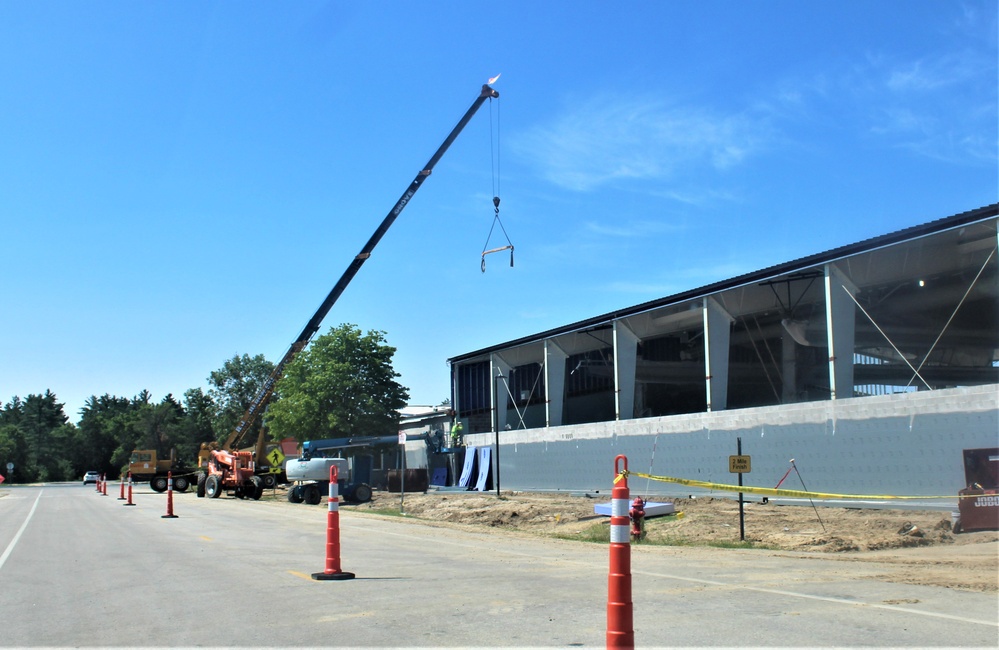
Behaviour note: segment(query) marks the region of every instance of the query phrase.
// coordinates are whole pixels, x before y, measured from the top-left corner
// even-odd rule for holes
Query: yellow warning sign
[[[279,448],[275,447],[266,457],[272,467],[282,467],[286,457]]]
[[[729,471],[732,473],[751,473],[751,457],[748,455],[731,455],[729,458]]]

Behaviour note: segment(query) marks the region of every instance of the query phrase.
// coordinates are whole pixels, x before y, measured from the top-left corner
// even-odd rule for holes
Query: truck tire
[[[370,501],[372,497],[372,489],[366,484],[361,483],[356,486],[353,491],[353,501],[357,503],[366,503]]]
[[[173,478],[173,489],[178,492],[186,492],[189,486],[189,480],[185,477],[180,476]]]
[[[204,498],[206,491],[206,481],[207,477],[204,472],[199,472],[197,475],[197,481],[196,494],[198,498]]]
[[[315,484],[310,484],[303,487],[305,504],[313,505],[317,505],[321,503],[322,497],[319,487]]]
[[[261,477],[262,479],[262,484],[264,488],[271,489],[275,487],[277,483],[276,475],[272,473],[267,473]]]
[[[150,481],[150,486],[153,491],[160,493],[166,492],[168,486],[168,482],[166,477],[158,476],[154,476]]]
[[[296,485],[290,488],[288,492],[288,502],[298,504],[303,502],[304,498],[302,492],[302,486]]]
[[[221,481],[217,475],[209,475],[206,480],[205,487],[205,493],[208,498],[218,498],[222,491]]]
[[[248,497],[254,500],[259,500],[262,495],[264,487],[264,480],[258,476],[251,477],[252,487],[248,487]]]

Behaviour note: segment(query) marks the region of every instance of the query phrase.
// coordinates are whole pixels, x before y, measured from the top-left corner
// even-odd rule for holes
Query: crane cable
[[[498,102],[496,112],[495,145],[494,140],[492,101],[490,98],[490,146],[493,198],[494,218],[481,255],[481,270],[484,274],[486,267],[486,255],[506,250],[510,250],[510,267],[514,266],[514,247],[500,219],[499,214],[500,199],[499,195],[500,181],[500,152],[499,148],[500,128],[500,111]],[[507,241],[507,245],[489,249],[489,243],[495,228],[498,223],[502,232]]]

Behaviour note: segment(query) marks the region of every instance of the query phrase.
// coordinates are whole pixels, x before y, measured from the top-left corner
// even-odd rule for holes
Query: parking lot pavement
[[[8,556],[0,568],[0,589],[0,611],[5,612],[3,645],[164,646],[189,645],[232,646],[451,647],[601,646],[605,643],[608,552],[607,546],[530,537],[489,530],[430,526],[408,520],[341,511],[341,566],[357,576],[351,581],[315,581],[310,575],[325,569],[326,507],[175,495],[176,519],[164,519],[166,496],[138,489],[133,508],[78,485],[5,489],[0,497],[0,550]],[[876,563],[844,563],[812,556],[762,551],[642,546],[632,550],[635,644],[648,647],[735,646],[994,647],[999,629],[996,595],[883,582]]]

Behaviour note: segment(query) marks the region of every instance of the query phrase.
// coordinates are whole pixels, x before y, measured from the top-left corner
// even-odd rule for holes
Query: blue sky
[[[88,395],[183,394],[237,353],[279,359],[402,192],[478,94],[481,84],[498,73],[501,98],[482,107],[328,315],[320,332],[344,322],[385,332],[412,403],[437,404],[449,396],[449,357],[997,201],[997,3],[920,1],[611,3],[603,2],[53,2],[0,2],[0,288],[0,400],[53,390],[74,422]],[[500,219],[516,249],[514,268],[501,253],[479,266],[493,219],[494,186],[502,198]],[[489,248],[507,243],[494,231]]]

